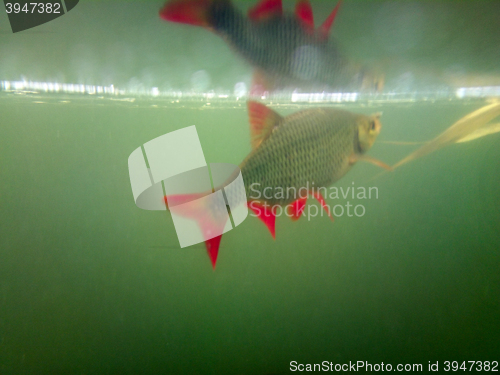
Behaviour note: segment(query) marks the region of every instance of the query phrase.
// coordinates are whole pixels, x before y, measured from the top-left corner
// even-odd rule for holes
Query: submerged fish
[[[347,60],[340,51],[336,43],[329,38],[329,32],[335,18],[340,2],[329,16],[319,28],[314,29],[313,13],[309,0],[298,0],[294,15],[283,13],[281,0],[262,0],[254,7],[249,10],[247,18],[235,8],[229,0],[170,0],[160,11],[161,18],[168,21],[205,27],[221,36],[238,53],[257,69],[252,86],[257,89],[268,90],[288,88],[323,89],[327,88],[344,89],[381,89],[382,79],[374,76],[362,67]]]
[[[278,206],[287,208],[290,217],[297,219],[301,216],[309,194],[317,199],[328,214],[332,217],[319,189],[328,187],[346,174],[358,160],[365,160],[388,169],[388,165],[364,155],[373,144],[381,129],[380,114],[368,116],[337,109],[318,108],[305,110],[283,117],[262,104],[250,101],[248,105],[251,129],[253,149],[240,165],[241,172],[245,187],[245,197],[234,197],[239,192],[229,187],[223,187],[228,200],[236,199],[247,203],[248,207],[265,223],[274,238],[275,234],[275,213]],[[225,220],[219,220],[220,214],[209,207],[200,205],[193,196],[169,195],[166,199],[170,205],[188,201],[193,201],[177,213],[197,220],[200,227],[205,234],[215,233],[226,224]],[[207,235],[206,246],[214,268],[216,263],[221,236],[211,238]]]
[[[410,161],[426,155],[450,144],[466,142],[500,131],[498,124],[486,125],[493,119],[500,115],[500,102],[493,102],[465,116],[459,120],[434,139],[426,143],[421,147],[394,165],[393,168],[396,168]]]

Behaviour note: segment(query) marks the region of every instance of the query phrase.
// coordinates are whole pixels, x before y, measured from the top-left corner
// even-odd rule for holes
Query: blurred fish
[[[303,110],[283,117],[261,103],[250,101],[248,107],[252,139],[252,151],[240,165],[246,195],[242,198],[240,191],[230,188],[235,184],[223,185],[228,201],[247,202],[247,206],[265,223],[274,238],[276,211],[278,207],[287,209],[289,216],[296,221],[302,214],[309,195],[317,199],[328,214],[332,218],[320,189],[324,189],[343,177],[357,161],[364,160],[385,168],[391,169],[385,164],[364,154],[371,148],[381,129],[380,114],[368,116],[337,109],[320,108]],[[175,213],[196,220],[206,238],[206,247],[214,268],[216,263],[221,236],[210,238],[210,233],[220,233],[226,222],[227,210],[218,210],[208,206],[197,199],[207,194],[200,195],[170,195],[165,199],[172,211],[178,206],[182,208]]]
[[[491,134],[495,133],[500,131],[499,124],[494,124],[488,125],[489,122],[500,115],[500,102],[496,101],[477,110],[463,117],[434,139],[426,143],[421,147],[394,165],[393,168],[396,168],[420,157],[424,156],[450,144],[466,142]]]
[[[160,11],[161,18],[167,21],[201,26],[218,34],[238,53],[256,68],[253,84],[253,91],[261,92],[287,88],[293,89],[298,88],[319,90],[328,88],[356,90],[365,89],[381,90],[383,83],[383,79],[371,73],[366,69],[347,60],[340,51],[335,41],[328,36],[340,5],[340,1],[322,25],[315,30],[312,10],[309,0],[298,0],[294,14],[283,13],[281,0],[262,0],[248,11],[248,18],[235,8],[229,0],[170,0]]]

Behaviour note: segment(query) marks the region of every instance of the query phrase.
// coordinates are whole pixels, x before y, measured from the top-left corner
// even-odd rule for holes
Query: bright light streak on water
[[[233,92],[227,91],[216,92],[212,90],[207,92],[171,90],[161,90],[157,87],[135,89],[131,88],[118,88],[111,84],[109,86],[51,82],[38,82],[26,80],[19,81],[0,81],[0,92],[27,93],[32,94],[51,93],[81,95],[118,96],[138,96],[143,97],[194,100],[200,100],[237,101],[249,98],[249,94],[243,82],[238,82]],[[296,103],[353,103],[363,101],[392,102],[412,102],[460,99],[458,100],[485,98],[500,98],[500,86],[485,86],[481,87],[463,87],[453,90],[426,92],[411,91],[407,92],[390,92],[371,94],[352,92],[324,92],[316,93],[284,92],[266,93],[258,98],[262,100],[275,100]]]
[[[457,89],[456,93],[456,97],[460,99],[467,98],[475,98],[496,97],[500,97],[500,86],[486,86],[482,87],[475,87],[461,88]]]
[[[324,93],[326,92],[320,93],[295,93],[295,91],[292,95],[292,102],[313,102],[317,103],[319,102],[323,103],[328,102],[356,102],[358,98],[359,93]]]

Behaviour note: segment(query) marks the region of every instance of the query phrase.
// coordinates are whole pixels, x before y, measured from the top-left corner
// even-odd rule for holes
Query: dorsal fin
[[[248,12],[248,16],[251,20],[256,21],[266,19],[273,16],[282,16],[282,0],[261,0],[261,1],[254,6],[255,7],[250,8]]]
[[[295,13],[298,19],[304,23],[304,24],[312,29],[314,29],[314,21],[312,9],[311,5],[309,1],[310,0],[298,0],[296,4],[295,11]]]
[[[322,38],[327,39],[328,39],[329,33],[333,24],[335,18],[339,8],[342,1],[343,0],[339,0],[337,4],[331,13],[328,17],[318,29],[318,33]]]
[[[252,149],[257,148],[263,141],[269,137],[275,127],[279,125],[283,118],[278,114],[269,108],[262,104],[254,101],[248,101],[247,105],[248,105]]]

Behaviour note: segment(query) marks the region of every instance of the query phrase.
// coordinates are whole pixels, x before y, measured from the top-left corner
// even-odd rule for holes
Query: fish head
[[[369,116],[361,116],[357,124],[358,128],[358,138],[359,146],[362,152],[365,152],[370,149],[375,141],[381,130],[382,126],[380,120],[382,113],[376,113]]]

